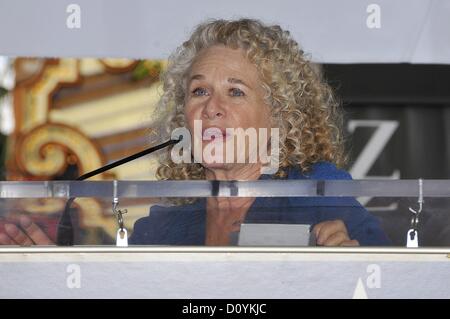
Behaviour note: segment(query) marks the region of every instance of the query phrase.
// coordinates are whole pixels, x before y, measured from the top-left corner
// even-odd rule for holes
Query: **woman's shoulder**
[[[303,179],[326,180],[332,179],[341,180],[348,180],[352,179],[351,175],[346,171],[342,169],[337,168],[335,164],[330,162],[322,161],[313,164],[307,172],[303,172],[298,168],[289,168],[288,173],[287,179]]]
[[[155,204],[151,206],[149,215],[141,218],[136,221],[133,228],[133,233],[129,240],[130,244],[164,244],[189,243],[194,243],[201,242],[201,238],[197,236],[199,232],[198,228],[204,223],[205,218],[204,211],[201,206],[202,199],[192,204],[165,206]],[[190,236],[184,238],[187,234]]]

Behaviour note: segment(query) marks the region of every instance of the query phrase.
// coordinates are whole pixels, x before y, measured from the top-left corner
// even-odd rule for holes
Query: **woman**
[[[203,159],[200,163],[176,163],[170,158],[165,158],[157,172],[158,179],[251,180],[275,178],[294,179],[351,179],[349,174],[337,168],[344,163],[340,114],[330,88],[323,82],[292,37],[278,26],[267,26],[256,20],[243,19],[235,21],[218,20],[199,25],[188,40],[170,57],[168,68],[163,78],[164,92],[159,105],[164,110],[173,110],[170,130],[185,126],[191,134],[193,145],[201,148],[203,154],[214,147],[214,160]],[[130,239],[130,244],[217,245],[230,245],[232,234],[238,231],[242,223],[305,223],[314,225],[313,232],[316,236],[318,245],[334,246],[381,245],[390,243],[377,220],[361,207],[354,199],[318,198],[221,198],[213,197],[178,206],[167,207],[153,206],[150,215],[137,221]],[[228,161],[224,160],[228,151],[225,145],[232,139],[227,133],[228,128],[279,130],[278,170],[271,176],[262,173],[263,165],[261,160],[249,161],[250,156],[257,151],[246,141],[245,161]],[[262,140],[269,149],[275,141],[266,136]],[[195,129],[195,124],[200,122],[203,128],[198,135]],[[219,131],[211,135],[204,128],[214,128]],[[234,144],[233,155],[243,152]]]
[[[218,20],[199,25],[190,38],[170,57],[168,68],[163,77],[164,93],[158,105],[162,111],[172,113],[170,132],[185,126],[190,132],[193,156],[196,151],[208,155],[196,163],[180,162],[168,157],[163,160],[156,177],[163,180],[236,180],[281,179],[351,179],[349,174],[339,169],[344,163],[340,113],[330,89],[322,80],[288,32],[277,26],[267,26],[256,20],[243,19],[235,21]],[[217,245],[229,245],[242,223],[290,223],[311,225],[319,245],[332,246],[383,245],[390,243],[377,221],[352,198],[224,198],[212,197],[170,207],[152,206],[150,215],[137,221],[132,235],[129,240],[130,244]],[[21,224],[23,232],[13,225],[5,226],[6,234],[0,234],[0,242],[4,244],[50,244],[49,240],[41,230],[26,217],[22,217]],[[230,144],[235,137],[228,134],[230,128],[255,129],[259,143],[256,148],[247,138],[242,146]],[[263,148],[277,159],[275,172],[264,174],[265,163],[261,159],[249,160]],[[195,131],[197,123],[201,123],[200,133]],[[277,134],[260,134],[275,130]]]

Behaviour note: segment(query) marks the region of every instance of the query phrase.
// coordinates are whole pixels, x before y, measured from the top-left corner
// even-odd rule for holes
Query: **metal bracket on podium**
[[[411,220],[411,228],[408,230],[407,235],[407,247],[410,248],[415,248],[419,247],[418,242],[418,227],[420,220],[419,218],[423,208],[423,202],[424,204],[423,195],[423,181],[424,180],[420,179],[418,180],[419,184],[419,193],[418,202],[419,206],[417,210],[413,209],[409,207],[410,212],[414,213],[413,214]]]
[[[113,212],[117,219],[119,228],[118,229],[116,237],[116,246],[121,247],[128,247],[128,237],[126,228],[124,226],[123,214],[127,213],[126,209],[122,210],[118,209],[119,201],[117,193],[117,182],[118,181],[114,180],[113,187],[113,197],[112,208]]]

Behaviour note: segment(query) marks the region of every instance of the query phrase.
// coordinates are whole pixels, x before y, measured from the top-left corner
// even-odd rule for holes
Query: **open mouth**
[[[217,129],[211,130],[213,129],[207,129],[203,131],[203,136],[202,140],[205,141],[218,141],[227,139],[229,137],[224,130]]]

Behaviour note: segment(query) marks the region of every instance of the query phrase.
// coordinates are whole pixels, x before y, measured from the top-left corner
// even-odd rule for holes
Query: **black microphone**
[[[66,203],[63,213],[58,223],[57,228],[57,238],[56,242],[58,246],[73,246],[74,238],[73,230],[73,226],[70,213],[70,208],[72,204],[76,197],[71,197]],[[184,138],[181,134],[178,140],[170,140],[161,144],[154,146],[142,151],[104,166],[80,176],[75,180],[84,180],[96,175],[100,174],[108,170],[136,159],[171,145],[173,145],[179,142]]]

